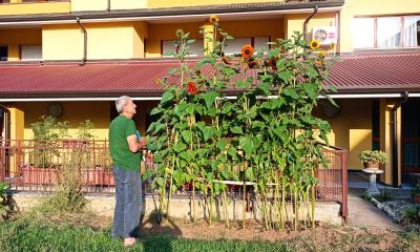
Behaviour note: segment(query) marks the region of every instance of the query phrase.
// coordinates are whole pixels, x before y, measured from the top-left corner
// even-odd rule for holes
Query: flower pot
[[[414,194],[413,199],[414,203],[416,204],[420,204],[420,193],[416,193],[418,194]]]
[[[21,172],[22,176],[22,183],[26,185],[53,185],[58,183],[59,178],[59,174],[58,169],[50,168],[27,167],[26,167],[22,168]]]
[[[363,162],[364,168],[369,169],[379,169],[379,163],[368,162],[364,162],[364,164]]]

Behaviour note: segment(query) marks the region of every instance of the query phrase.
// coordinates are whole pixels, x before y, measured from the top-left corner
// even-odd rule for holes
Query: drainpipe
[[[81,24],[79,16],[78,18],[77,16],[76,20],[78,24],[82,30],[84,35],[84,40],[83,57],[81,63],[78,64],[82,66],[85,65],[86,60],[87,56],[87,32],[84,26]]]
[[[108,0],[107,3],[107,7],[106,11],[109,12],[110,12],[111,8],[111,0]]]
[[[392,111],[393,126],[392,143],[393,144],[392,151],[392,183],[395,188],[399,187],[398,174],[399,173],[398,168],[398,134],[397,111],[401,106],[403,104],[408,101],[408,95],[409,97],[408,91],[405,91],[405,92],[401,94],[402,98],[403,99],[399,101],[393,106]]]
[[[317,12],[318,10],[318,6],[317,4],[314,8],[314,12],[304,21],[303,27],[303,31],[304,39],[307,40],[308,40],[307,37],[307,27],[308,23],[313,17]]]

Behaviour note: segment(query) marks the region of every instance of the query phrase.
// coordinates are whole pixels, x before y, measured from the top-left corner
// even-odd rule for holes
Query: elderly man
[[[109,144],[110,152],[113,162],[113,172],[116,182],[116,204],[114,214],[113,226],[111,236],[124,238],[124,246],[128,247],[135,244],[140,220],[141,198],[141,180],[139,171],[141,158],[141,150],[146,144],[145,138],[140,138],[134,121],[131,119],[136,113],[136,106],[128,96],[121,96],[116,101],[116,109],[119,114],[110,124],[109,133]]]

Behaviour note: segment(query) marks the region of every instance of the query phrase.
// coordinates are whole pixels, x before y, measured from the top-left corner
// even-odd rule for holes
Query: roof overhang
[[[127,10],[97,11],[56,14],[24,15],[0,16],[0,28],[40,26],[46,24],[65,24],[76,23],[77,17],[85,23],[111,22],[120,21],[145,21],[151,23],[170,23],[193,22],[201,22],[214,14],[219,16],[223,20],[247,20],[263,18],[265,19],[274,18],[278,18],[285,14],[293,14],[312,13],[315,7],[318,7],[318,13],[329,12],[336,12],[341,10],[345,0],[324,0],[326,1],[302,2],[273,2],[263,3],[241,4],[217,5],[186,7],[141,9]]]
[[[77,62],[33,64],[14,64],[8,63],[0,65],[0,102],[49,101],[110,101],[121,95],[128,95],[137,100],[159,100],[164,90],[155,80],[159,78],[168,78],[170,83],[178,83],[179,79],[169,76],[170,69],[179,67],[180,62],[173,59],[111,62],[88,62],[81,66]],[[408,97],[420,97],[420,51],[412,52],[402,53],[340,57],[329,70],[329,76],[325,83],[336,87],[338,92],[330,96],[336,99],[362,99],[395,98],[404,97],[404,93],[408,92]],[[235,90],[230,90],[225,93],[232,100],[235,96]],[[194,66],[198,59],[186,61],[189,66]],[[204,66],[200,69],[205,75],[208,69]]]

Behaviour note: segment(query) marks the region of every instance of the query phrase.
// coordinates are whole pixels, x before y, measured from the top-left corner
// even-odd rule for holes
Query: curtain
[[[378,48],[392,48],[399,47],[401,42],[401,33],[402,29],[401,24],[401,17],[382,17],[377,19],[377,30]]]
[[[414,47],[419,46],[418,35],[420,32],[420,16],[409,16],[404,18],[404,35],[403,40],[404,38],[404,46],[407,47]]]
[[[403,105],[402,118],[402,122],[403,138],[405,139],[409,138],[414,139],[420,137],[420,110],[418,109],[420,105],[419,103],[409,103],[409,102]],[[403,166],[408,167],[420,167],[420,158],[419,154],[420,146],[420,141],[409,141],[403,140]]]

